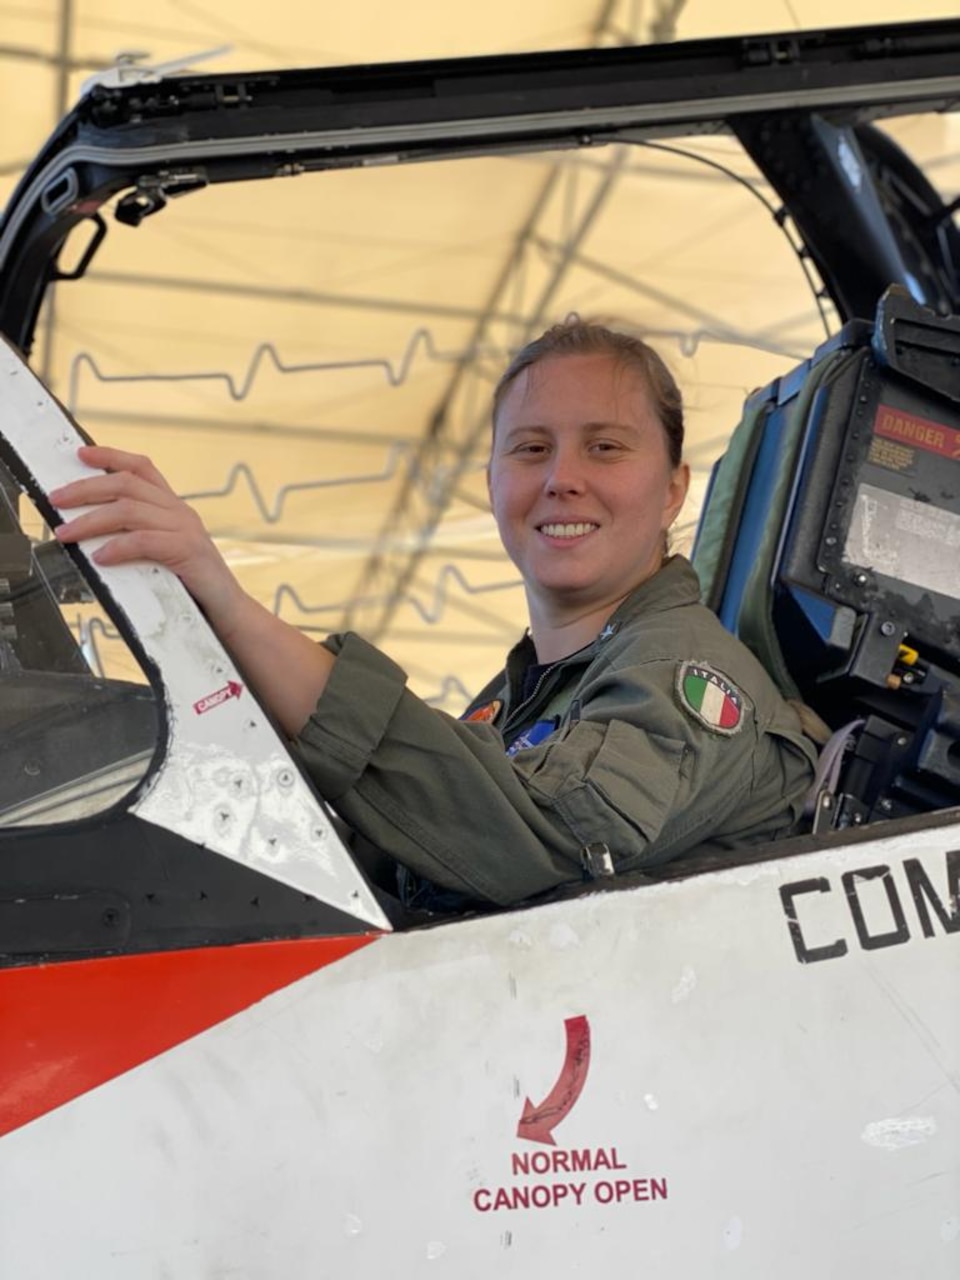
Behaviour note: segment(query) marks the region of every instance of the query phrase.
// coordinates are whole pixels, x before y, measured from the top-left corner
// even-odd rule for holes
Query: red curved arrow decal
[[[587,1017],[581,1016],[565,1019],[566,1041],[566,1057],[557,1082],[544,1100],[536,1107],[526,1098],[522,1115],[517,1128],[517,1136],[527,1140],[556,1146],[552,1131],[568,1114],[578,1099],[586,1080],[590,1059],[590,1029]]]

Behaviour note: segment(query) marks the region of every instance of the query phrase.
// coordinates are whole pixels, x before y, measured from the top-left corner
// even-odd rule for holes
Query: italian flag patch
[[[696,720],[713,732],[729,735],[737,734],[742,729],[743,709],[743,695],[724,675],[703,663],[686,662],[681,665],[677,678],[677,693],[682,707]]]

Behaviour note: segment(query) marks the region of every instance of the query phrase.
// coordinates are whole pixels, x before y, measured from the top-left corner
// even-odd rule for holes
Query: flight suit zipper
[[[510,711],[501,731],[505,743],[510,744],[518,735],[528,717],[526,713],[536,704],[547,684],[557,673],[578,665],[566,658],[559,660],[545,669],[540,675],[532,692],[520,705]],[[558,728],[563,718],[563,713],[554,717]],[[578,660],[583,660],[585,656],[582,652],[577,654]]]

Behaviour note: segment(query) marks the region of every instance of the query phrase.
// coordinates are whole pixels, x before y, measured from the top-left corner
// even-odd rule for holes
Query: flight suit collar
[[[639,585],[622,603],[610,618],[594,643],[601,644],[612,637],[623,623],[641,614],[649,615],[671,609],[681,605],[700,603],[700,584],[694,568],[684,556],[674,555],[666,560],[660,570],[656,574]]]
[[[581,649],[549,665],[541,682],[541,688],[545,688],[571,667],[585,667],[613,640],[623,625],[641,614],[648,615],[671,609],[681,605],[698,603],[700,599],[700,584],[694,568],[684,556],[675,555],[668,558],[657,573],[643,582],[621,603],[594,640]],[[537,663],[537,654],[528,631],[508,654],[506,665],[506,699],[500,723],[506,723],[521,704],[524,677],[530,666]]]

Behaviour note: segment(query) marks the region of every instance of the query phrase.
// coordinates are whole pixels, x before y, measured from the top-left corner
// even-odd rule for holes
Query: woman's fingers
[[[89,508],[60,524],[54,531],[59,542],[74,543],[100,537],[108,539],[92,556],[100,566],[113,566],[136,561],[162,564],[175,573],[204,607],[212,623],[226,634],[248,610],[250,602],[223,559],[197,513],[173,492],[166,480],[147,457],[100,446],[86,446],[77,451],[82,461],[105,472],[73,481],[48,494],[51,503],[64,512],[77,507]]]
[[[80,542],[99,537],[108,537],[109,541],[94,553],[93,560],[102,565],[115,565],[136,560],[147,560],[166,565],[196,589],[209,571],[209,561],[221,561],[199,517],[184,504],[176,508],[163,507],[124,499],[100,505],[59,526],[54,533],[60,542]]]
[[[98,475],[75,480],[49,493],[50,501],[61,510],[100,503],[109,503],[126,498],[161,507],[174,508],[181,502],[163,481],[161,485],[144,476],[125,471]]]
[[[197,551],[208,538],[197,514],[174,494],[161,474],[149,459],[123,451],[97,446],[87,446],[79,450],[81,460],[100,467],[123,468],[76,480],[49,493],[50,501],[63,512],[78,507],[92,508],[58,526],[54,533],[60,542],[74,542],[96,537],[140,531],[161,531],[176,535],[182,544],[175,558],[182,561]]]
[[[101,565],[118,564],[141,558],[163,563],[188,580],[205,575],[204,562],[220,559],[199,516],[175,494],[148,458],[100,446],[86,446],[78,451],[82,461],[98,467],[121,468],[74,481],[48,494],[51,502],[63,512],[78,507],[89,508],[60,524],[54,531],[59,542],[72,543],[105,536],[110,539],[94,556]]]
[[[80,506],[92,508],[58,526],[54,535],[62,542],[74,542],[89,538],[143,529],[179,531],[184,538],[195,543],[205,536],[202,524],[196,513],[172,493],[130,473],[116,473],[77,481],[49,494],[51,501],[63,511]]]
[[[92,497],[89,502],[100,504],[57,527],[54,534],[61,542],[75,542],[95,537],[138,530],[160,530],[180,533],[187,538],[195,538],[200,528],[199,518],[186,506],[178,507],[161,506],[149,501],[139,501],[125,497],[114,500]]]
[[[171,493],[173,493],[166,479],[149,457],[105,446],[91,445],[78,448],[78,457],[87,465],[108,472],[127,472]]]

